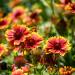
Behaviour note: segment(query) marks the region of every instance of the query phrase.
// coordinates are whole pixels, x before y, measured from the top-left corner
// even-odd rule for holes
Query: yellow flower
[[[63,66],[65,67],[61,67],[59,70],[59,74],[62,75],[72,75],[73,72],[75,72],[75,68],[73,68],[69,66]]]
[[[7,49],[4,44],[0,44],[0,56],[1,56],[7,52]]]

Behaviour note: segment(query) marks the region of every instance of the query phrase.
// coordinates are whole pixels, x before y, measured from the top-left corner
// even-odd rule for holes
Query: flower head
[[[75,68],[73,68],[69,66],[63,66],[65,67],[61,67],[59,70],[60,75],[72,75],[73,72],[75,72]]]
[[[69,13],[73,13],[74,15],[75,11],[75,3],[69,3],[71,4],[67,4],[64,9],[65,9],[66,12],[66,9]]]
[[[6,45],[0,44],[0,56],[1,56],[5,53],[7,52],[7,48],[4,46]]]
[[[11,15],[13,19],[14,22],[18,21],[20,18],[21,20],[25,12],[25,9],[23,7],[19,6],[18,6],[14,8],[12,14]]]
[[[17,65],[19,67],[24,66],[27,62],[27,60],[23,57],[25,56],[20,55],[15,57],[14,56],[14,61],[15,65]]]
[[[35,10],[34,12],[30,12],[28,15],[23,21],[24,22],[28,25],[31,25],[39,22],[40,20],[39,12],[40,14],[41,10],[39,9]]]
[[[13,27],[13,28],[9,30],[7,30],[5,35],[7,40],[8,41],[12,43],[12,45],[18,45],[22,42],[24,42],[25,38],[29,33],[29,30],[23,25],[16,25],[14,26]]]
[[[32,49],[38,47],[41,42],[43,38],[36,33],[34,32],[33,32],[27,37],[26,38],[26,39],[24,43],[25,43],[25,48],[30,49]]]
[[[25,73],[29,72],[29,70],[30,66],[28,65],[21,67],[22,69]]]
[[[49,54],[49,53],[53,53],[63,55],[69,50],[70,50],[70,44],[68,40],[63,37],[59,36],[58,37],[57,36],[49,38],[46,44],[45,48],[45,52]]]
[[[24,66],[19,69],[16,69],[12,71],[12,75],[28,75],[29,70],[29,66]]]
[[[66,4],[71,3],[71,0],[61,0],[60,1],[62,4]]]
[[[71,0],[60,0],[60,3],[55,3],[55,6],[61,10],[62,10],[62,11],[66,8],[70,9],[70,6],[68,6],[72,3]]]
[[[0,29],[4,29],[8,27],[10,22],[10,19],[8,18],[1,18],[0,21]]]
[[[14,71],[13,70],[12,75],[24,75],[23,72],[23,70],[19,69],[18,69]]]

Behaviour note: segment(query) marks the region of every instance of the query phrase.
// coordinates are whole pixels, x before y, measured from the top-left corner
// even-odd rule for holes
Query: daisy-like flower
[[[24,66],[19,69],[16,69],[12,71],[12,75],[28,75],[29,70],[29,66]]]
[[[59,70],[60,75],[72,75],[73,72],[75,72],[75,68],[73,68],[69,66],[63,66],[65,67],[61,67]]]
[[[40,16],[38,15],[42,12],[41,11],[40,9],[36,9],[34,12],[30,12],[29,15],[22,21],[24,22],[28,25],[31,25],[39,22],[40,20]]]
[[[20,55],[15,57],[14,56],[14,61],[15,65],[19,67],[24,66],[27,62],[27,60],[23,57],[25,56]]]
[[[27,37],[26,38],[24,42],[26,50],[27,49],[32,49],[38,47],[43,39],[41,36],[34,32],[33,32]]]
[[[0,29],[4,29],[8,27],[10,22],[10,19],[8,18],[1,18],[0,21]]]
[[[14,71],[13,70],[12,75],[24,75],[23,70],[22,69],[18,69]]]
[[[7,52],[7,48],[4,46],[6,45],[0,44],[0,56],[1,56]]]
[[[60,36],[57,36],[49,38],[45,46],[45,51],[47,54],[51,53],[58,54],[62,55],[62,56],[66,54],[64,53],[67,53],[69,49],[70,51],[71,46],[70,48],[70,44],[69,41],[65,38]]]
[[[14,8],[11,15],[10,14],[10,18],[12,16],[14,22],[17,22],[20,18],[21,20],[25,12],[25,9],[22,7],[20,6],[18,6]]]
[[[13,26],[13,28],[8,30],[7,30],[5,35],[7,40],[8,41],[13,45],[20,45],[21,42],[24,42],[25,38],[29,33],[29,30],[23,25],[17,25]]]
[[[68,11],[70,13],[75,14],[75,3],[70,3],[66,5],[64,9],[66,10],[64,11]]]

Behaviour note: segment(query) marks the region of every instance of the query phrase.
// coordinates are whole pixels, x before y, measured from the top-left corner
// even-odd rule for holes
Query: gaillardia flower
[[[8,30],[7,30],[5,35],[7,40],[8,41],[13,45],[20,45],[21,42],[24,42],[25,38],[29,33],[29,30],[23,25],[17,25],[13,26],[13,28]]]
[[[12,75],[24,75],[23,70],[22,69],[18,69],[14,71],[13,70]]]
[[[63,68],[62,66],[59,70],[59,74],[62,75],[73,75],[71,74],[75,72],[75,68],[73,68],[69,66],[64,66]]]
[[[10,1],[8,5],[9,5],[10,8],[12,8],[21,3],[22,0],[14,0]]]
[[[14,56],[14,61],[15,65],[19,67],[24,66],[27,62],[27,60],[23,57],[25,56],[20,55],[15,57]]]
[[[39,15],[41,12],[41,10],[40,9],[36,9],[36,11],[32,12],[30,12],[26,18],[24,18],[23,22],[24,22],[28,25],[30,25],[38,23],[40,20],[41,19]]]
[[[70,48],[70,44],[69,41],[65,38],[60,36],[57,36],[49,38],[46,44],[45,49],[45,51],[48,55],[50,53],[59,54],[63,56],[69,49],[70,51],[71,46]]]
[[[12,71],[12,75],[28,75],[29,69],[29,67],[28,66],[24,66],[18,69],[14,69],[16,70]]]
[[[68,11],[70,13],[75,14],[75,3],[70,3],[66,5],[64,9],[66,10],[64,11]]]
[[[11,15],[13,19],[14,22],[20,19],[22,19],[23,16],[25,12],[25,9],[23,8],[24,7],[18,6],[14,8]]]
[[[21,67],[24,72],[26,73],[30,71],[29,68],[31,67],[28,65]]]
[[[71,4],[72,3],[71,0],[60,0],[60,3],[55,3],[55,6],[61,10],[63,11],[64,10],[66,6],[69,7],[67,5]]]
[[[0,44],[0,56],[1,56],[7,52],[7,48],[4,46],[6,45]]]
[[[24,42],[25,46],[25,48],[30,49],[32,49],[38,47],[41,42],[43,39],[41,36],[34,32],[33,32],[27,37],[26,38]]]
[[[0,21],[0,29],[4,29],[8,27],[10,22],[10,19],[8,18],[1,18]]]

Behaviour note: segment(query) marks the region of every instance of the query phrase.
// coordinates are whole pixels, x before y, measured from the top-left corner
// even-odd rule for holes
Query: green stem
[[[51,4],[52,14],[54,14],[54,0],[51,0]]]

